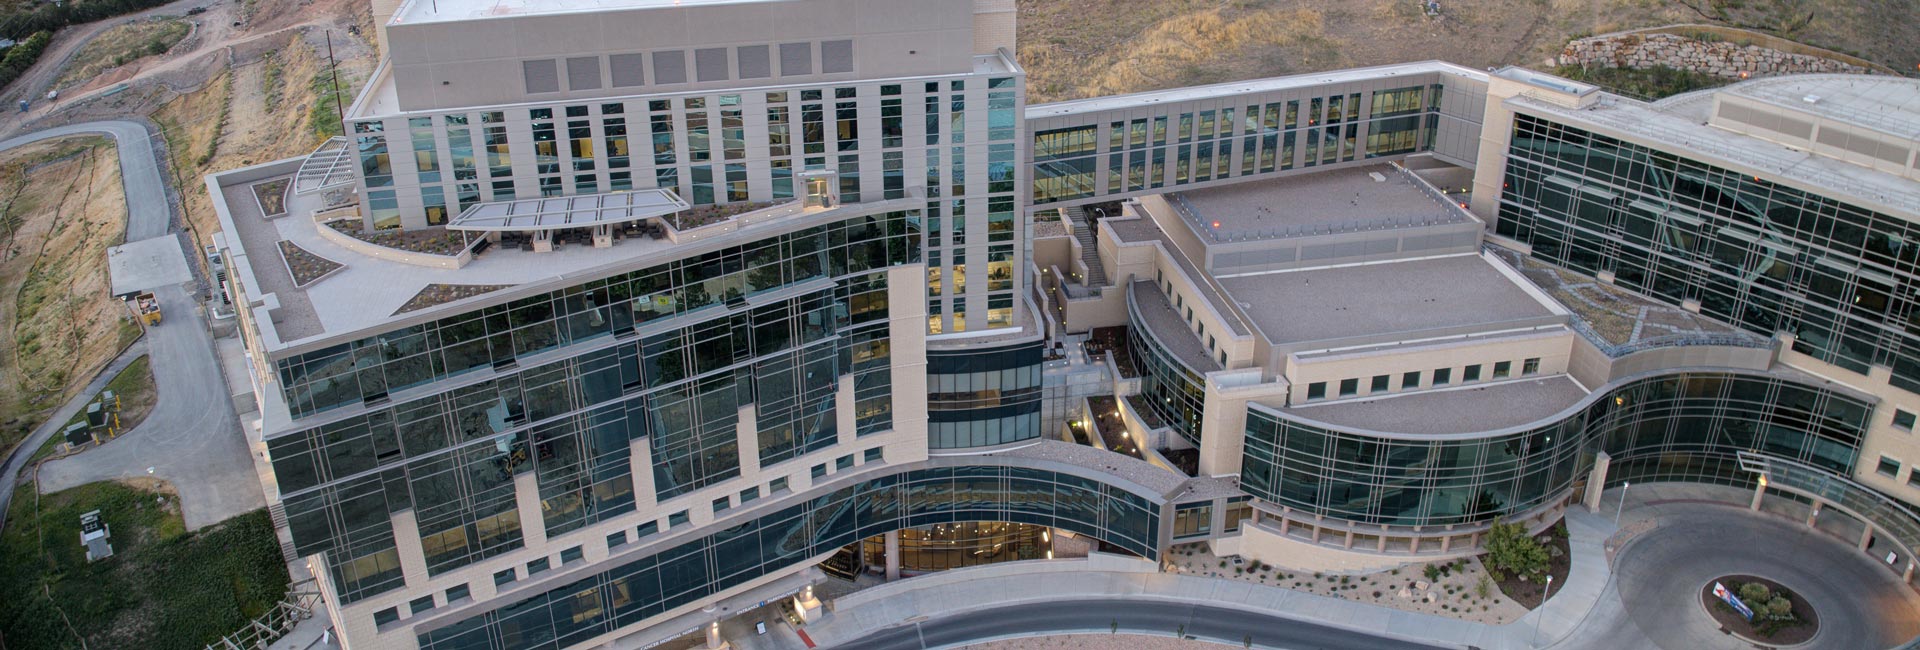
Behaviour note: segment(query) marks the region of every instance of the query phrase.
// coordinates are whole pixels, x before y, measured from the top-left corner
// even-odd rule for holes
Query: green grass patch
[[[120,434],[124,434],[143,421],[157,401],[157,390],[149,364],[149,356],[141,355],[109,381],[104,390],[114,392],[120,404]],[[64,430],[71,425],[85,421],[86,415],[84,406],[36,451],[30,460],[37,460],[50,456],[62,440]],[[96,393],[89,399],[89,403],[99,398],[100,394]]]
[[[9,648],[61,649],[86,647],[198,650],[239,629],[283,598],[289,578],[265,510],[248,513],[208,530],[186,533],[176,497],[104,481],[36,498],[31,484],[16,490],[5,532],[0,534],[0,633]],[[111,531],[115,557],[88,563],[79,542],[79,515],[98,508]]]
[[[1719,87],[1734,83],[1733,79],[1661,66],[1643,69],[1578,66],[1560,66],[1554,70],[1554,74],[1570,79],[1602,86],[1617,93],[1650,101],[1682,93]]]
[[[336,92],[332,73],[323,66],[310,80],[310,87],[316,98],[314,106],[310,113],[312,129],[322,138],[344,135],[339,112],[344,105],[352,101],[354,80],[344,74],[339,80],[339,86]]]

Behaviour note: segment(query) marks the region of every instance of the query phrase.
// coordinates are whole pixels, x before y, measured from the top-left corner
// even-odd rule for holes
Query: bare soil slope
[[[1920,61],[1920,27],[1910,20],[1886,20],[1890,16],[1914,16],[1920,9],[1917,0],[1849,0],[1815,5],[1811,0],[1764,0],[1748,3],[1724,20],[1711,20],[1676,0],[1440,0],[1441,17],[1427,17],[1416,0],[1157,0],[1145,3],[1127,0],[1019,0],[1019,60],[1028,72],[1031,103],[1335,69],[1438,59],[1469,66],[1540,65],[1570,39],[1598,33],[1686,22],[1777,28],[1777,35],[1868,58],[1899,70],[1913,70]]]

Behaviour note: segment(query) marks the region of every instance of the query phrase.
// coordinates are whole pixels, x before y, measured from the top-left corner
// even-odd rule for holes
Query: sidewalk
[[[4,528],[4,516],[20,471],[34,452],[38,449],[101,391],[116,376],[136,359],[148,353],[148,339],[143,336],[132,344],[104,368],[77,394],[56,410],[33,431],[6,457],[3,470],[0,470],[0,488],[0,529]]]
[[[1236,580],[1161,573],[1154,563],[1110,556],[951,571],[877,587],[837,600],[831,616],[803,628],[820,647],[832,647],[893,626],[980,609],[1028,603],[1119,598],[1214,605],[1265,613],[1281,619],[1308,620],[1372,634],[1492,650],[1533,649],[1537,623],[1540,646],[1559,642],[1584,624],[1624,615],[1615,597],[1610,607],[1595,607],[1608,597],[1610,573],[1602,545],[1616,530],[1611,520],[1576,509],[1567,516],[1573,558],[1569,577],[1543,607],[1508,625],[1490,625],[1410,612]]]

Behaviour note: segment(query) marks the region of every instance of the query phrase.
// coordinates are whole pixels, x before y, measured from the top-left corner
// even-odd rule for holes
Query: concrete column
[[[1415,536],[1410,538],[1410,553],[1418,554],[1421,542],[1421,537]]]
[[[1353,530],[1349,529],[1345,532],[1344,547],[1348,549],[1353,548],[1354,540],[1354,535]]]
[[[1610,466],[1610,456],[1604,452],[1599,452],[1596,456],[1594,465],[1587,480],[1583,502],[1590,513],[1598,512],[1601,504],[1606,479]]]
[[[1323,527],[1317,526],[1313,526],[1312,531],[1311,539],[1316,544],[1320,542],[1323,529]]]
[[[1278,520],[1280,521],[1279,531],[1283,536],[1289,533],[1291,521],[1287,517],[1282,517]]]
[[[1871,525],[1867,525],[1861,535],[1858,545],[1858,549],[1863,552],[1867,550],[1871,543],[1873,538],[1873,529]]]
[[[1388,539],[1385,533],[1377,536],[1376,552],[1385,553]]]
[[[514,476],[517,509],[521,520],[524,548],[540,548],[546,541],[543,514],[537,479],[534,471],[527,471]]]
[[[1766,489],[1766,483],[1759,483],[1756,487],[1748,509],[1755,511],[1760,509]]]
[[[1441,538],[1441,543],[1440,552],[1444,554],[1449,552],[1451,543],[1453,536],[1449,534]]]
[[[1809,527],[1814,527],[1822,506],[1824,503],[1816,498],[1811,508],[1805,523]]]
[[[899,531],[889,531],[884,536],[885,576],[888,581],[898,580],[900,576],[900,564]]]
[[[1903,582],[1911,582],[1916,566],[1913,561],[1909,560],[1903,572]]]

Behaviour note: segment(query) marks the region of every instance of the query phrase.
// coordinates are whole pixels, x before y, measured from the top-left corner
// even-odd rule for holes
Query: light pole
[[[1544,608],[1551,592],[1552,576],[1550,573],[1546,578],[1544,590],[1541,603],[1536,612],[1540,615],[1536,617],[1536,628],[1533,637],[1529,645],[1537,647],[1537,642],[1542,620],[1544,619]]]
[[[1622,492],[1616,513],[1616,527],[1618,527],[1624,508],[1624,503],[1627,496],[1627,492],[1630,488],[1630,482],[1624,482]]]

